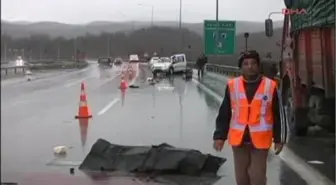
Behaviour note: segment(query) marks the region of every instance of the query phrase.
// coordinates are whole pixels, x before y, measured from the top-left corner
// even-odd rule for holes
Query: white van
[[[186,55],[184,54],[175,54],[170,57],[172,62],[169,72],[170,75],[171,73],[171,75],[177,72],[185,72],[187,68],[187,64]]]

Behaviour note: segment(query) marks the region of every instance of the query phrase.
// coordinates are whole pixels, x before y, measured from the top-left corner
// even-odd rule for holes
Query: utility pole
[[[57,59],[60,60],[60,49],[58,45],[57,52]]]
[[[74,40],[74,60],[78,59],[77,58],[77,36]]]
[[[25,57],[25,52],[24,48],[21,49],[22,56],[23,60]]]
[[[4,62],[7,62],[7,43],[5,38],[4,41]]]
[[[217,21],[216,26],[216,36],[217,34],[216,39],[216,46],[218,43],[218,37],[219,39],[218,31],[219,23],[218,25],[219,17],[219,0],[216,0],[216,23]],[[218,55],[216,53],[215,57],[215,61],[216,63],[218,59]]]
[[[154,6],[153,5],[145,4],[140,3],[140,4],[137,5],[140,6],[150,6],[151,8],[151,27],[155,26],[154,25]]]
[[[181,30],[182,26],[182,0],[180,0],[180,5],[179,18],[179,27]]]
[[[152,6],[152,10],[151,19],[151,27],[155,26],[154,25],[154,6]]]
[[[107,44],[107,57],[110,57],[110,35],[108,35]]]
[[[7,41],[6,36],[4,31],[3,34],[2,34],[4,38],[3,37],[4,43],[4,62],[7,62]]]
[[[180,36],[181,38],[180,49],[182,52],[183,48],[183,41],[184,43],[183,39],[184,40],[183,36],[182,27],[182,0],[180,0],[179,13],[179,28],[181,36]]]
[[[216,20],[218,23],[219,11],[219,0],[216,0]]]
[[[245,43],[245,52],[247,52],[248,48],[248,41],[249,33],[247,32],[244,33]]]
[[[43,55],[42,50],[42,46],[40,46],[40,60],[42,63]]]

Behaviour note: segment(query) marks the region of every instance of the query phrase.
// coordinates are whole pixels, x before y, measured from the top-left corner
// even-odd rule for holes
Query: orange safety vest
[[[243,83],[243,77],[232,78],[228,83],[230,94],[230,98],[232,111],[232,115],[228,137],[228,143],[233,146],[238,146],[242,143],[243,135],[247,126],[249,130],[252,143],[256,149],[268,149],[271,147],[273,135],[273,126],[274,120],[272,110],[272,102],[274,90],[276,90],[276,82],[266,77],[262,77],[262,80],[254,96],[253,100],[249,103],[246,97],[245,93],[245,89]]]

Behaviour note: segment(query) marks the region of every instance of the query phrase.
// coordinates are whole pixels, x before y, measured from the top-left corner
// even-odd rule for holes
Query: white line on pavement
[[[220,103],[222,102],[223,98],[217,93],[208,88],[201,83],[195,79],[192,79],[193,82],[199,85],[199,87],[207,93],[214,98],[216,98],[214,99]]]
[[[318,171],[314,169],[294,153],[287,147],[285,146],[282,152],[278,155],[286,164],[306,181],[308,185],[317,185],[315,184],[324,185],[336,185],[333,183],[322,174]],[[194,83],[199,85],[202,90],[203,90],[211,96],[214,97],[217,102],[221,103],[223,99],[223,97],[219,95],[219,94],[208,88],[197,80],[193,78],[192,80]],[[272,149],[271,152],[273,152]]]
[[[92,78],[92,76],[88,76],[90,77],[86,77],[78,80],[72,81],[72,82],[65,85],[64,87],[68,87],[67,88],[78,84],[88,79]]]
[[[97,115],[101,115],[108,111],[108,110],[118,102],[119,102],[120,99],[118,98],[116,98],[108,104],[100,111],[99,111]]]
[[[105,81],[101,81],[103,82],[98,86],[102,86],[107,84],[118,77],[119,76],[117,73],[117,75],[104,80]]]

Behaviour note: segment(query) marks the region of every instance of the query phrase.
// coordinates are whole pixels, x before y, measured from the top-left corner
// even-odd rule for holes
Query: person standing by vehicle
[[[276,86],[276,82],[273,80],[261,75],[260,70],[260,59],[259,55],[256,51],[252,50],[242,54],[239,60],[239,67],[242,72],[242,76],[229,80],[226,90],[225,96],[216,119],[216,129],[213,135],[214,144],[213,146],[216,151],[221,151],[226,140],[232,146],[235,170],[235,174],[237,185],[266,185],[266,168],[268,153],[274,141],[274,149],[276,155],[280,153],[287,139],[287,126],[281,100]]]
[[[199,78],[203,77],[205,64],[207,63],[207,58],[205,54],[202,54],[197,60],[196,64],[198,69],[198,76]]]

